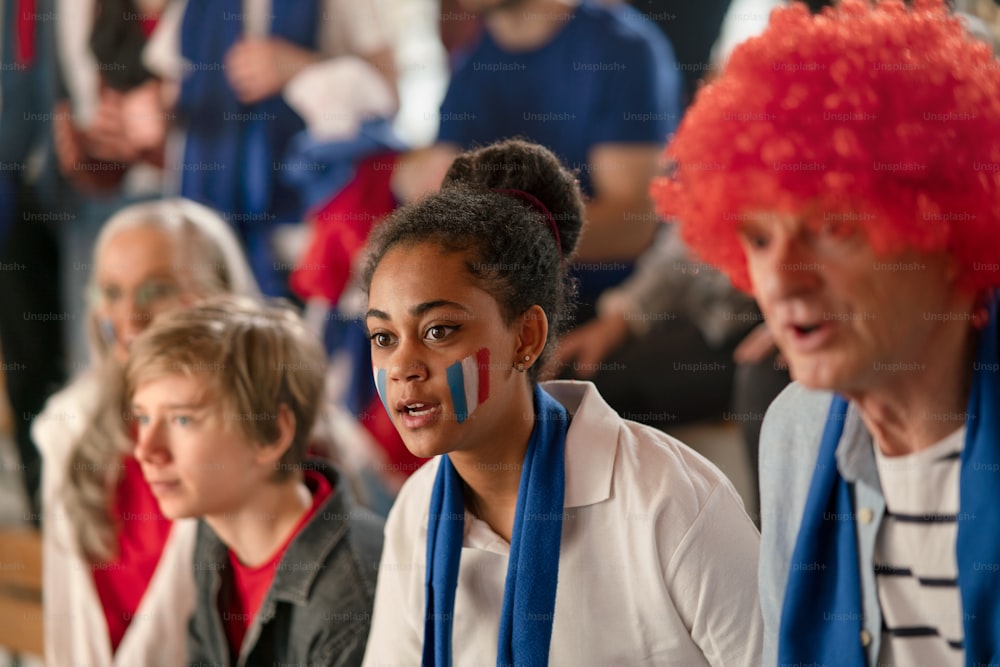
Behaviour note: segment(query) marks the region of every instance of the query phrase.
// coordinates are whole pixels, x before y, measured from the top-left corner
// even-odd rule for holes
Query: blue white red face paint
[[[464,423],[489,396],[489,351],[485,347],[445,368],[445,374],[457,423]],[[392,416],[386,397],[387,369],[373,367],[373,374],[377,391],[387,412]]]
[[[452,397],[453,406],[458,423],[462,423],[471,416],[477,407],[488,399],[489,393],[489,350],[482,347],[479,351],[447,367],[446,372],[447,380]]]

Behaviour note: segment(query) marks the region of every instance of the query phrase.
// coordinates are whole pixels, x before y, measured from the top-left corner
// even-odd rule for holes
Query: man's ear
[[[296,427],[296,418],[291,409],[285,404],[281,404],[278,409],[276,417],[279,435],[275,440],[266,444],[258,444],[255,450],[255,456],[257,461],[265,465],[276,466],[281,459],[289,449],[294,439]]]
[[[543,309],[537,304],[532,306],[519,317],[515,324],[518,330],[514,364],[523,363],[525,368],[529,368],[535,363],[545,347],[549,328],[547,317]]]

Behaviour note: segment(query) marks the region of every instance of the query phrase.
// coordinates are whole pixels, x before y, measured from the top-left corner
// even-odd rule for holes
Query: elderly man
[[[737,49],[721,78],[700,93],[667,151],[676,169],[653,188],[662,212],[681,219],[683,237],[701,257],[722,267],[737,285],[753,292],[796,381],[771,405],[761,442],[762,540],[760,587],[765,626],[765,664],[896,665],[996,665],[1000,657],[1000,342],[994,289],[1000,282],[1000,66],[989,48],[969,38],[941,1],[846,1],[814,18],[802,4],[774,11],[768,31]]]

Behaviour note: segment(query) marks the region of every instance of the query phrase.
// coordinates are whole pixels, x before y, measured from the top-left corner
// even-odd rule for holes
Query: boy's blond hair
[[[281,405],[287,406],[295,420],[293,441],[277,466],[275,480],[283,480],[300,468],[305,456],[309,437],[322,403],[326,365],[323,348],[298,315],[285,306],[263,305],[249,299],[228,296],[217,298],[161,315],[132,344],[125,372],[127,397],[129,402],[140,384],[169,375],[204,376],[211,399],[220,402],[227,425],[236,424],[250,442],[269,445],[279,438],[278,415]]]

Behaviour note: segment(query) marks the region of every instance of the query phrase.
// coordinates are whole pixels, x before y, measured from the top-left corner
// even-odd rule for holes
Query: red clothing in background
[[[112,651],[116,651],[135,613],[153,575],[170,532],[171,522],[160,513],[157,502],[143,476],[138,462],[129,455],[123,460],[124,471],[115,494],[112,513],[118,526],[118,555],[113,561],[91,565],[94,583],[105,614]]]

